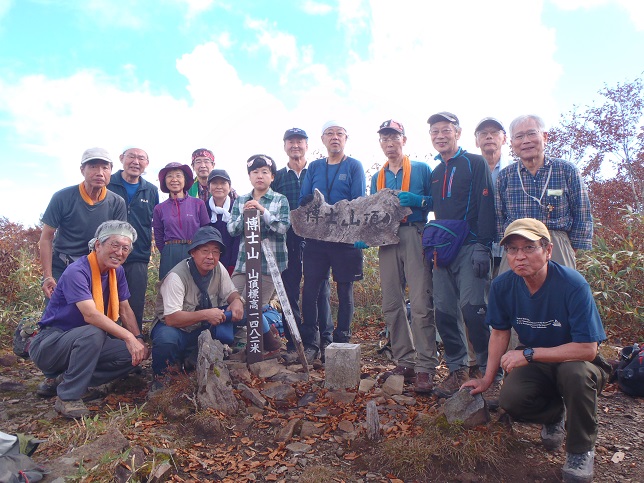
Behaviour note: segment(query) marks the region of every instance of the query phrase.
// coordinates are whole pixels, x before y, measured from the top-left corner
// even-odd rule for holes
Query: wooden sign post
[[[262,321],[261,290],[262,269],[261,264],[261,235],[259,210],[244,210],[244,236],[246,259],[246,305],[247,327],[247,364],[252,364],[263,360],[263,342],[261,322]]]

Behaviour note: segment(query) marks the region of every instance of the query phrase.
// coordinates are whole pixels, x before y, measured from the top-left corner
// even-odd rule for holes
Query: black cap
[[[284,142],[292,137],[298,136],[303,138],[308,139],[308,135],[307,134],[304,130],[297,128],[292,128],[287,130],[284,134],[283,138]]]
[[[217,178],[221,178],[225,180],[229,183],[231,183],[231,179],[227,172],[225,170],[221,169],[215,169],[210,172],[210,173],[207,180],[208,185],[213,179]]]
[[[445,111],[440,112],[430,116],[427,122],[431,125],[442,121],[446,121],[454,124],[458,126],[459,122],[457,116],[452,113]]]
[[[216,242],[220,245],[221,253],[223,254],[226,248],[223,242],[221,234],[217,229],[209,225],[200,228],[196,231],[193,237],[192,241],[188,247],[188,252],[189,252],[198,247],[206,244],[210,242]]]
[[[501,122],[495,118],[491,117],[487,117],[483,119],[477,124],[477,125],[475,129],[475,133],[479,132],[482,128],[486,124],[495,126],[497,128],[505,133],[506,132]]]

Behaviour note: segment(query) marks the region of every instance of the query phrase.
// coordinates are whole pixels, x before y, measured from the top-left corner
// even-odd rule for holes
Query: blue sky
[[[644,2],[637,0],[460,1],[456,2],[359,0],[303,1],[275,0],[0,0],[0,215],[20,223],[35,225],[54,191],[80,182],[80,156],[87,147],[101,146],[113,153],[116,171],[122,148],[135,145],[148,151],[151,161],[146,178],[155,181],[160,168],[170,161],[189,163],[192,150],[204,146],[215,152],[217,167],[227,169],[238,192],[250,190],[244,162],[252,153],[267,153],[283,166],[286,160],[281,139],[285,130],[296,125],[309,133],[309,160],[321,149],[320,128],[329,118],[343,121],[349,132],[347,152],[362,161],[366,169],[382,161],[375,131],[381,122],[392,117],[404,123],[408,134],[407,153],[420,160],[434,158],[426,121],[431,113],[447,109],[459,115],[463,129],[462,146],[475,152],[473,129],[480,118],[494,115],[507,125],[516,115],[538,113],[551,125],[576,104],[592,104],[600,87],[639,78],[644,70]]]

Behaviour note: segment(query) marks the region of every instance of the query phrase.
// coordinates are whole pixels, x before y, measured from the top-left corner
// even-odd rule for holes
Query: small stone
[[[18,357],[14,354],[3,354],[1,355],[0,356],[0,365],[6,367],[10,367],[16,364],[18,360]]]
[[[412,406],[416,404],[417,402],[415,398],[409,396],[399,395],[393,395],[392,398],[395,401],[399,404],[403,405]]]
[[[252,374],[260,378],[266,379],[276,375],[276,374],[280,372],[282,368],[277,359],[271,359],[259,362],[249,365],[249,369]]]
[[[267,402],[257,389],[251,388],[241,383],[237,385],[237,389],[241,391],[241,396],[249,401],[257,407],[262,408],[268,404]]]
[[[472,427],[488,423],[490,420],[490,415],[486,404],[481,394],[471,395],[469,389],[463,389],[456,393],[446,401],[442,408],[442,410],[446,417],[448,422],[451,423],[458,421],[462,422],[465,427]]]
[[[384,384],[382,388],[383,392],[391,396],[398,395],[402,394],[404,387],[404,375],[393,375],[388,377]]]
[[[311,445],[299,442],[295,442],[286,446],[286,447],[290,452],[302,454],[307,452],[311,449]]]
[[[300,418],[296,418],[289,421],[279,432],[276,438],[277,442],[285,442],[289,441],[292,437],[298,426],[299,425],[301,427],[302,422]]]
[[[310,437],[319,435],[324,432],[324,426],[319,427],[314,423],[310,421],[304,421],[300,430],[300,437],[305,439]]]
[[[372,378],[364,378],[366,379],[361,379],[358,391],[361,393],[366,393],[370,391],[375,385],[376,384],[376,380]]]
[[[343,391],[330,391],[327,395],[334,403],[341,404],[350,404],[355,400],[356,394],[351,392]]]
[[[306,406],[316,401],[317,399],[317,395],[313,393],[306,393],[300,399],[297,404],[299,408],[300,407]]]
[[[353,424],[349,421],[344,420],[339,422],[337,427],[342,431],[347,432],[353,432],[355,429]]]
[[[295,390],[292,386],[280,383],[276,383],[270,387],[265,388],[261,391],[264,397],[272,399],[275,406],[281,408],[289,406],[296,403],[297,395]]]

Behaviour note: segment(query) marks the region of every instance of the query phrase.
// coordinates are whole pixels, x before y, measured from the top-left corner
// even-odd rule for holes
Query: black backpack
[[[631,396],[640,397],[644,397],[644,350],[640,349],[638,344],[623,348],[620,354],[620,361],[617,370],[617,379],[619,387],[623,392]]]
[[[15,330],[13,341],[13,350],[16,355],[27,360],[29,357],[29,346],[32,339],[39,331],[39,327],[38,323],[42,317],[42,312],[33,312],[22,317]]]

